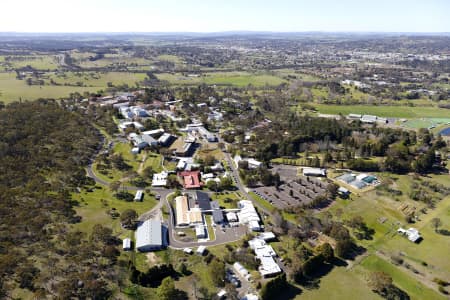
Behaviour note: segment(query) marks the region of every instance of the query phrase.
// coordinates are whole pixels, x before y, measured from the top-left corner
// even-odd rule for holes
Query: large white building
[[[252,202],[248,200],[242,200],[238,202],[238,207],[241,211],[237,213],[239,221],[242,224],[247,224],[249,228],[253,231],[258,231],[262,230],[260,224],[259,226],[260,218]]]
[[[138,226],[136,233],[136,249],[142,252],[152,251],[161,249],[163,246],[163,230],[161,222],[158,220],[147,220]]]
[[[165,187],[167,183],[168,173],[164,171],[163,172],[154,174],[153,177],[152,182],[152,186],[155,187]]]
[[[276,275],[282,272],[281,268],[279,266],[274,259],[277,255],[273,248],[265,242],[265,241],[262,237],[258,237],[253,239],[249,241],[250,248],[254,251],[256,258],[260,261],[260,265],[258,269],[262,277],[268,277]]]

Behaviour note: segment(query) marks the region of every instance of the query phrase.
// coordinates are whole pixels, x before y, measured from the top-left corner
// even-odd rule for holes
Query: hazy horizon
[[[118,0],[100,0],[94,1],[80,0],[70,6],[55,0],[44,0],[38,1],[24,0],[26,1],[2,3],[3,16],[0,20],[0,32],[8,33],[213,33],[242,31],[247,32],[295,33],[310,32],[355,33],[450,33],[450,19],[446,14],[450,9],[450,2],[443,0],[422,1],[418,0],[400,0],[396,1],[382,0],[365,3],[355,0],[344,0],[340,1],[322,0],[313,1],[299,0],[260,1],[254,0],[243,1],[235,0],[224,1],[190,0],[181,2],[173,0],[158,1],[154,0],[130,0],[126,3]]]

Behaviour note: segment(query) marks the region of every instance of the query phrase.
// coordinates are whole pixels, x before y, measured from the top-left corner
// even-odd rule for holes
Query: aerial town
[[[199,5],[200,0],[191,0],[170,7],[163,1],[127,4],[112,3],[102,8],[82,0],[63,19],[49,13],[63,10],[44,1],[35,9],[44,15],[42,19],[19,14],[19,3],[4,4],[6,21],[0,20],[0,299],[144,299],[167,300],[204,299],[224,300],[345,299],[450,299],[450,280],[450,24],[441,17],[450,7],[441,1],[379,1],[377,6],[346,0],[348,5],[338,5],[327,0],[257,4],[255,11],[239,1]],[[223,31],[232,24],[251,31]],[[285,22],[295,25],[295,30],[276,27]],[[298,23],[305,18],[316,27]],[[336,27],[320,27],[317,20]],[[214,30],[220,21],[228,26]],[[343,6],[350,12],[344,21]],[[428,30],[435,22],[442,27]],[[348,31],[342,24],[354,24]]]

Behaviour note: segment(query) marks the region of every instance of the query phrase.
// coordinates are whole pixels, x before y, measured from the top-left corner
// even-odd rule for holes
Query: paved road
[[[252,196],[248,193],[248,190],[241,181],[238,170],[237,169],[234,165],[234,161],[233,160],[228,152],[224,152],[225,159],[226,159],[231,170],[233,179],[234,179],[235,184],[239,190],[247,199],[252,201],[254,205],[258,207],[258,209],[268,215],[271,215],[271,212],[257,203],[257,202],[253,200]]]

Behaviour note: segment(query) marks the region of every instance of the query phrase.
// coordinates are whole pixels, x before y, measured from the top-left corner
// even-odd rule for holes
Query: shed
[[[183,252],[187,254],[192,254],[193,252],[194,251],[190,248],[185,248],[184,247]]]
[[[139,225],[136,231],[136,249],[142,252],[145,252],[162,249],[163,245],[162,230],[162,226],[161,221],[151,219],[146,221]]]
[[[126,237],[123,241],[123,250],[127,251],[131,250],[131,239],[127,238]]]
[[[134,201],[139,202],[141,202],[143,198],[143,190],[137,190],[134,198]]]
[[[206,252],[206,246],[199,246],[196,252],[197,254],[203,256]]]

